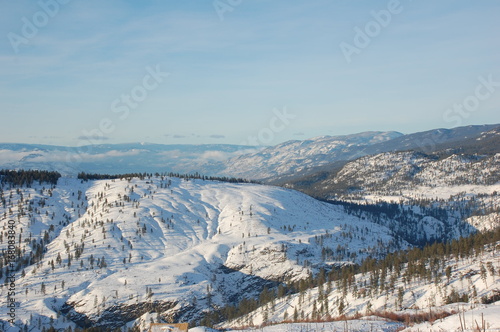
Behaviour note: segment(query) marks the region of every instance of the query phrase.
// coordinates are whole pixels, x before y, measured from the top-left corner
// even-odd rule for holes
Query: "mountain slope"
[[[354,202],[361,204],[383,202],[422,206],[434,209],[441,208],[463,220],[469,217],[469,222],[481,229],[491,229],[497,226],[500,214],[500,154],[489,156],[476,156],[454,155],[442,158],[415,152],[395,152],[363,157],[348,163],[338,170],[327,174],[320,174],[294,182],[286,183],[287,187],[293,188],[326,200],[338,200]]]
[[[364,155],[363,150],[366,147],[378,143],[387,141],[403,135],[397,132],[364,132],[364,133],[342,136],[325,136],[303,141],[289,141],[263,150],[255,153],[242,155],[231,159],[226,162],[227,167],[222,173],[254,179],[271,179],[275,180],[284,175],[298,173],[337,161],[354,159],[357,157]]]
[[[351,191],[355,188],[369,192],[378,191],[390,194],[399,191],[413,189],[418,186],[429,187],[446,187],[470,185],[483,186],[491,186],[497,184],[500,180],[500,153],[489,157],[465,156],[453,155],[444,159],[415,152],[398,152],[394,153],[385,153],[361,158],[347,164],[332,178],[318,185],[330,186],[332,192],[341,193],[346,192],[346,188]]]
[[[15,220],[18,251],[16,276],[18,310],[17,325],[50,324],[52,316],[54,326],[96,326],[119,327],[151,311],[160,312],[165,320],[197,320],[205,309],[236,302],[244,296],[256,297],[265,285],[272,287],[282,280],[298,280],[323,267],[359,260],[368,256],[383,257],[387,252],[410,246],[404,239],[396,238],[385,225],[390,221],[373,223],[368,214],[347,214],[343,207],[320,202],[295,191],[253,184],[239,184],[161,177],[106,180],[83,182],[76,179],[62,177],[56,186],[35,183],[28,187],[2,186],[0,214],[4,226],[11,220]],[[0,242],[2,249],[7,247],[6,232]],[[7,291],[5,287],[0,290],[5,298]]]
[[[219,325],[224,328],[232,328],[282,322],[327,320],[344,315],[349,317],[377,315],[394,319],[404,322],[407,328],[403,331],[429,331],[433,330],[462,331],[465,325],[471,328],[476,328],[476,321],[493,332],[500,328],[498,312],[500,303],[500,282],[498,240],[478,247],[473,240],[474,248],[464,246],[465,240],[460,243],[460,249],[455,248],[450,253],[442,246],[429,247],[419,253],[411,252],[407,262],[402,261],[400,256],[393,256],[377,265],[373,262],[368,262],[361,268],[368,271],[354,274],[346,270],[314,287],[271,301],[246,315]],[[361,322],[354,320],[349,324],[355,328]],[[490,234],[493,239],[499,239],[499,234],[497,230],[496,235]],[[481,323],[481,313],[484,313],[484,324]],[[395,326],[394,330],[401,331],[401,326]]]
[[[485,133],[500,128],[500,124],[492,124],[490,125],[476,125],[466,126],[449,129],[442,128],[409,134],[396,138],[387,142],[374,145],[367,149],[366,154],[374,154],[384,152],[404,151],[413,150],[425,153],[432,153],[442,149],[446,146],[459,146],[463,144],[463,141],[467,141],[479,137]]]
[[[405,151],[387,152],[361,157],[355,160],[334,165],[330,165],[330,169],[307,176],[285,181],[281,184],[286,187],[302,191],[312,196],[327,200],[341,200],[363,204],[383,201],[388,202],[439,208],[460,213],[462,219],[471,217],[471,222],[489,219],[489,223],[482,223],[482,228],[491,229],[497,225],[497,218],[500,214],[500,203],[498,196],[500,189],[500,145],[496,144],[500,138],[500,130],[495,128],[476,137],[468,138],[457,143],[436,145],[437,150],[429,154],[413,150]]]
[[[262,180],[275,184],[279,184],[322,171],[329,171],[343,166],[346,162],[360,157],[388,152],[415,150],[420,152],[429,153],[446,148],[456,147],[466,143],[472,147],[471,141],[490,131],[498,130],[500,125],[490,125],[467,126],[450,129],[438,129],[404,135],[397,132],[367,132],[358,134],[342,136],[326,136],[303,141],[290,141],[256,152],[235,157],[226,162],[227,166],[223,173],[235,176]],[[485,141],[484,144],[494,143]]]

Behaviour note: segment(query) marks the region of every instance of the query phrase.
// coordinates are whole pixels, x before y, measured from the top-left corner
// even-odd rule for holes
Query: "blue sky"
[[[260,144],[276,144],[285,140],[354,133],[371,130],[394,130],[408,133],[442,127],[500,122],[500,37],[500,1],[355,1],[293,0],[281,1],[259,0],[108,1],[56,0],[26,1],[1,0],[0,41],[0,142],[36,143],[73,146],[92,143],[149,142],[171,144],[189,143]],[[453,107],[468,102],[470,107],[459,111]],[[277,114],[289,114],[283,122]],[[481,98],[474,97],[479,88]]]

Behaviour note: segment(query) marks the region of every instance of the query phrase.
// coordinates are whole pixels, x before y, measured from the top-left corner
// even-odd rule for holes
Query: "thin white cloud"
[[[186,153],[179,150],[173,150],[169,151],[163,151],[158,153],[157,155],[163,157],[164,157],[164,159],[174,158],[178,158],[184,155],[184,156],[187,155]]]
[[[229,153],[221,151],[206,151],[199,157],[202,159],[207,160],[220,161],[224,161],[234,156],[234,153]]]

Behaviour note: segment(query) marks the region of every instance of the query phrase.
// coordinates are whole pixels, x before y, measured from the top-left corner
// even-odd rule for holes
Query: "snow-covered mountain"
[[[347,164],[333,177],[321,183],[326,189],[336,193],[343,193],[361,191],[372,193],[376,191],[384,192],[388,195],[395,195],[402,191],[409,191],[416,192],[416,187],[440,188],[462,186],[494,186],[500,182],[500,153],[492,156],[469,156],[453,155],[441,159],[437,156],[427,155],[412,151],[408,152],[385,153],[360,158]]]
[[[256,297],[265,285],[272,287],[279,281],[301,279],[323,267],[359,261],[366,256],[383,257],[387,252],[411,246],[405,239],[394,235],[387,225],[392,224],[389,219],[371,220],[371,214],[347,213],[343,207],[321,202],[295,191],[255,184],[239,184],[161,177],[87,181],[64,177],[55,185],[34,183],[29,187],[19,187],[4,183],[0,197],[3,232],[0,241],[1,249],[7,249],[9,219],[15,222],[16,245],[19,249],[16,255],[16,321],[18,325],[39,326],[97,326],[120,327],[150,311],[160,312],[164,319],[191,320],[199,318],[207,308],[233,303],[243,296]],[[426,218],[426,233],[441,236],[440,220],[416,214],[413,223]],[[7,298],[8,288],[4,284],[0,291],[2,297]]]
[[[257,152],[241,155],[226,161],[226,168],[222,173],[245,178],[262,180],[269,183],[282,184],[288,181],[323,171],[327,171],[340,167],[348,161],[365,156],[378,154],[384,152],[407,151],[411,150],[426,153],[432,153],[445,148],[458,148],[465,145],[471,150],[478,151],[475,139],[485,135],[485,140],[479,145],[485,146],[493,144],[499,140],[492,140],[491,135],[499,130],[500,126],[497,124],[460,127],[451,129],[439,129],[404,135],[397,132],[366,132],[352,135],[340,136],[325,136],[303,141],[289,141]]]
[[[231,159],[226,162],[227,167],[222,173],[234,176],[260,180],[269,179],[275,180],[284,175],[296,174],[330,164],[337,161],[350,160],[366,155],[365,148],[369,146],[403,136],[403,134],[396,132],[363,132],[363,133],[341,136],[324,136],[302,141],[288,141],[266,149],[254,153],[242,155]]]
[[[355,202],[361,204],[381,202],[423,206],[435,209],[440,208],[452,213],[460,212],[462,219],[469,218],[470,224],[477,224],[482,229],[491,229],[499,225],[498,217],[500,210],[500,145],[497,144],[500,139],[500,130],[496,128],[473,138],[469,138],[456,143],[444,143],[431,154],[413,150],[381,153],[365,156],[308,176],[291,179],[282,183],[286,187],[296,189],[321,199]]]
[[[433,209],[442,209],[449,214],[459,214],[458,218],[464,219],[468,218],[468,222],[480,229],[491,229],[500,226],[500,154],[477,156],[458,155],[454,154],[449,156],[427,155],[417,152],[404,152],[384,153],[363,157],[348,163],[338,170],[320,178],[304,179],[285,184],[288,187],[293,188],[323,199],[354,202],[361,204],[382,202],[403,204],[413,206],[418,205]]]

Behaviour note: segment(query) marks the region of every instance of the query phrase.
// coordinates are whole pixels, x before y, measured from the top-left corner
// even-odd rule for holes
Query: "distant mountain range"
[[[320,170],[312,170],[308,173],[291,175],[274,181],[274,183],[301,191],[320,199],[359,199],[364,200],[368,197],[385,200],[397,200],[404,198],[413,200],[425,197],[433,199],[437,197],[448,200],[452,195],[457,195],[463,192],[474,192],[477,187],[490,188],[483,193],[492,193],[500,189],[500,127],[491,128],[487,125],[486,128],[476,127],[465,127],[446,131],[442,130],[411,135],[415,139],[400,137],[380,145],[367,147],[366,151],[377,152],[354,160],[332,163]],[[416,147],[414,142],[426,142],[430,144],[420,148]],[[433,136],[446,138],[433,141],[428,140]],[[407,149],[402,149],[408,141]]]
[[[28,144],[0,144],[0,168],[54,170],[66,175],[74,175],[80,172],[113,174],[135,172],[161,173],[165,172],[186,173],[196,172],[207,175],[242,177],[277,184],[284,183],[292,179],[342,167],[347,161],[384,152],[407,151],[412,150],[427,154],[446,149],[455,153],[491,153],[498,150],[500,124],[461,127],[452,129],[439,129],[405,135],[395,131],[381,132],[369,132],[340,136],[323,136],[301,141],[297,140],[289,141],[270,147],[262,147],[218,144],[196,145],[168,145],[145,143],[92,145],[79,147],[70,147]]]
[[[460,148],[466,148],[469,153],[496,151],[500,145],[496,134],[500,129],[500,125],[491,125],[469,126],[450,129],[439,129],[406,135],[396,132],[368,132],[352,135],[331,137],[327,136],[303,141],[290,141],[253,153],[241,155],[227,161],[225,172],[240,177],[263,180],[270,183],[281,184],[292,178],[297,178],[322,171],[336,169],[342,166],[348,161],[369,155],[373,155],[384,152],[407,151],[412,150],[426,153],[430,153],[448,148],[458,152]],[[476,141],[482,135],[484,136],[483,141]]]
[[[238,156],[226,161],[225,166],[224,173],[240,177],[270,181],[275,180],[283,176],[301,173],[305,171],[326,165],[342,160],[351,160],[366,155],[364,151],[373,145],[382,144],[405,135],[398,132],[363,132],[363,133],[341,136],[324,136],[302,141],[297,140],[284,142],[284,143],[255,152]]]

